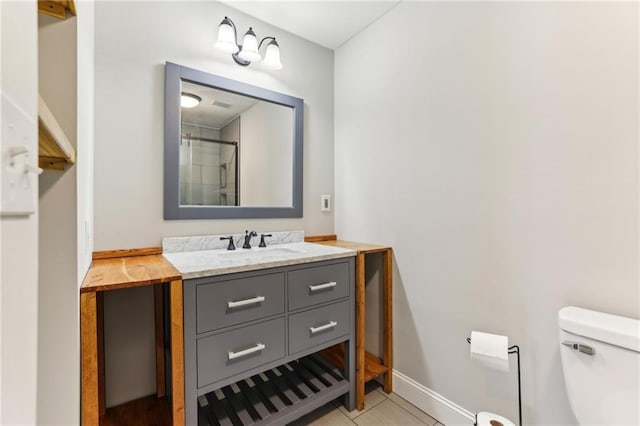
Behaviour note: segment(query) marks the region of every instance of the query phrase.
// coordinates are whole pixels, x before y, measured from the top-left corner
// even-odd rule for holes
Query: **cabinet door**
[[[285,356],[285,318],[276,318],[276,319],[241,328],[211,336],[197,339],[197,384],[199,388],[250,369],[272,362]]]
[[[284,272],[228,280],[207,284],[199,284],[196,288],[197,323],[197,330],[198,334],[245,322],[284,313]]]
[[[294,354],[303,350],[314,347],[349,334],[349,301],[344,301],[322,307],[295,314],[289,316],[289,353]]]
[[[349,264],[345,262],[343,263],[331,264],[295,270],[288,272],[288,294],[289,310],[293,310],[349,296]]]

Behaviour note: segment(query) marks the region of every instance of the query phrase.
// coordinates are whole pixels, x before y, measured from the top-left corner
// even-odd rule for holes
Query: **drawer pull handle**
[[[313,334],[335,327],[339,324],[335,321],[331,321],[326,324],[316,327],[310,327],[309,329],[312,335]]]
[[[256,345],[252,347],[238,352],[234,352],[232,351],[228,352],[228,359],[231,360],[245,356],[257,352],[264,350],[266,347],[266,345],[262,343],[257,343]]]
[[[240,307],[248,305],[260,303],[265,301],[265,297],[263,296],[258,296],[254,298],[237,301],[228,301],[227,304],[229,309]]]
[[[337,285],[337,282],[329,282],[327,283],[315,285],[311,285],[309,286],[309,290],[312,292],[321,290],[329,288],[334,287]]]

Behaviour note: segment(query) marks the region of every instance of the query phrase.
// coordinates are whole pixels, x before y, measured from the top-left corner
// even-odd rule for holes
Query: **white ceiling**
[[[335,49],[340,46],[388,11],[397,4],[400,0],[384,1],[320,1],[316,0],[276,1],[263,0],[259,1],[221,0],[225,4],[263,21],[292,33],[298,36],[328,48]]]
[[[236,117],[256,104],[259,101],[250,97],[237,94],[186,81],[182,81],[181,92],[199,96],[202,100],[198,105],[192,108],[181,108],[181,120],[183,124],[197,125],[215,129],[221,129]]]

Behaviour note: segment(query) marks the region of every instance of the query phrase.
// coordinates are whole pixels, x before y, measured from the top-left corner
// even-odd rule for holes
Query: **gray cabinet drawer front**
[[[284,357],[285,353],[285,318],[276,318],[276,319],[240,328],[232,331],[197,339],[197,386],[202,387],[223,379]],[[235,358],[230,360],[230,353],[232,353]],[[264,345],[263,349],[258,349],[260,345]]]
[[[289,316],[289,353],[292,354],[330,341],[349,334],[349,301],[344,301]],[[319,331],[314,332],[312,328]],[[331,326],[334,322],[336,326]]]
[[[349,296],[349,263],[344,263],[332,264],[296,270],[288,272],[288,292],[289,310],[293,310]]]
[[[222,281],[209,284],[201,284],[196,287],[197,313],[197,334],[273,315],[284,313],[284,272],[279,273]]]

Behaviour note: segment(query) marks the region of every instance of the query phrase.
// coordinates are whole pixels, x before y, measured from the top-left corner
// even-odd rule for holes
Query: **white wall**
[[[94,0],[83,0],[76,3],[77,65],[77,143],[78,146],[76,170],[77,180],[77,247],[78,287],[79,287],[91,263],[93,248],[93,232],[94,180],[93,176],[94,164],[94,59]],[[79,291],[76,295],[76,304],[79,305]]]
[[[2,376],[2,340],[3,342],[2,333],[2,328],[0,325],[0,413],[2,410],[2,393],[3,384]],[[2,315],[2,275],[0,272],[0,319],[3,318]],[[2,25],[2,7],[0,7],[0,46],[2,42],[2,33],[1,29]],[[2,254],[2,244],[0,243],[0,270],[1,272],[3,263]],[[0,129],[2,129],[2,123],[3,119],[2,112],[2,104],[0,101]],[[0,198],[2,195],[2,175],[0,172]],[[2,68],[2,56],[0,53],[0,71]],[[2,78],[0,72],[0,90],[2,90]],[[2,241],[2,226],[0,226],[0,241]],[[0,145],[1,148],[1,142]]]
[[[79,327],[78,282],[77,167],[71,167],[64,172],[46,170],[40,175],[39,196],[39,264],[38,317],[38,424],[65,425],[78,423],[80,393],[79,386]],[[77,52],[76,48],[77,30],[77,18],[62,20],[44,15],[38,15],[39,92],[73,146],[77,149]]]
[[[0,424],[15,425],[36,425],[37,349],[38,267],[38,215],[36,206],[36,214],[16,218],[0,217],[1,254],[0,293],[0,329],[1,344],[0,365]],[[3,93],[12,99],[33,122],[29,139],[25,141],[31,153],[37,152],[37,27],[36,6],[34,1],[12,2],[3,0],[0,4],[1,59],[0,88]],[[5,141],[4,133],[0,140]]]
[[[575,424],[565,393],[557,339],[557,309],[569,304],[639,318],[638,260],[638,4],[597,2],[547,3],[430,3],[403,2],[335,52],[335,105],[336,229],[341,238],[391,244],[395,254],[394,326],[395,369],[474,413],[486,409],[517,419],[516,376],[490,372],[470,363],[466,338],[473,329],[509,335],[511,343],[521,345],[525,424],[556,425]]]
[[[333,194],[333,52],[257,20],[217,2],[97,2],[95,8],[95,249],[100,250],[154,246],[159,245],[163,236],[224,233],[241,231],[245,229],[268,230],[302,229],[311,234],[333,233],[333,215],[319,212],[320,194]],[[305,102],[304,151],[304,219],[173,221],[163,221],[163,152],[164,64],[166,60],[302,98]],[[122,291],[109,293],[105,299],[105,318],[107,377],[107,404],[111,405],[154,392],[154,372],[115,370],[108,368],[119,352],[127,351],[131,365],[146,365],[154,361],[153,344],[140,345],[127,337],[127,330],[117,329],[117,319],[108,314],[130,303],[137,306],[133,321],[153,336],[153,307],[151,289],[145,292]],[[259,36],[274,35],[279,41],[284,69],[277,72],[264,71],[254,66],[243,68],[234,63],[229,55],[215,50],[217,26],[227,14],[243,32],[251,25]]]
[[[311,234],[331,233],[333,229],[333,214],[321,214],[319,207],[320,194],[333,193],[333,52],[289,34],[217,2],[195,2],[97,2],[96,7],[96,53],[95,242],[97,250],[139,247],[158,245],[163,236],[222,233],[250,228],[270,230],[304,229]],[[304,159],[304,219],[248,220],[164,221],[162,216],[163,194],[163,158],[164,64],[166,60],[305,99]],[[275,35],[280,43],[284,69],[276,72],[262,70],[256,66],[245,68],[236,65],[227,53],[216,51],[217,24],[226,15],[233,19],[240,30],[253,26],[259,36]],[[144,21],[144,32],[139,26]]]
[[[291,189],[293,176],[292,166],[293,156],[292,134],[293,122],[293,114],[290,108],[266,102],[258,102],[240,115],[240,142],[239,146],[240,170],[240,206],[291,206],[293,202]],[[310,209],[315,210],[313,205]]]

